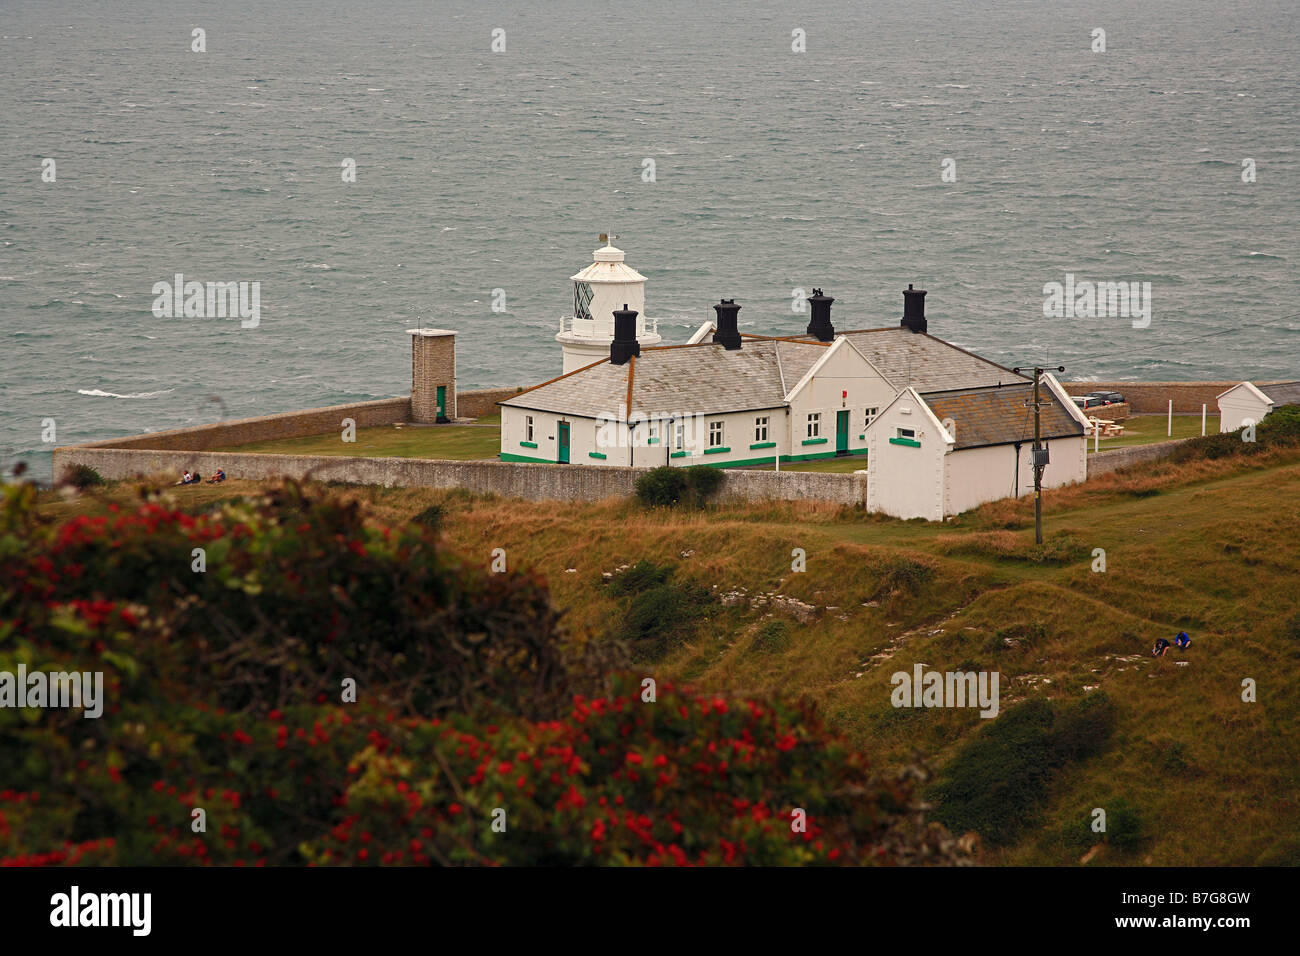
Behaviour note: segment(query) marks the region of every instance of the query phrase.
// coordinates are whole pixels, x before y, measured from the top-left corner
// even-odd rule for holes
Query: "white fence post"
[[[1168,407],[1167,437],[1172,437],[1172,399],[1169,398]]]

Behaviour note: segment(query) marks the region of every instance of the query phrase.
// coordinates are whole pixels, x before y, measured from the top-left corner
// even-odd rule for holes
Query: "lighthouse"
[[[614,311],[626,309],[636,312],[636,341],[643,347],[658,345],[662,338],[657,332],[657,319],[647,320],[644,314],[645,277],[626,264],[624,251],[613,246],[612,241],[601,235],[607,244],[593,252],[593,263],[570,278],[573,284],[573,305],[571,314],[563,317],[557,339],[563,350],[563,370],[565,374],[608,357],[614,336]]]

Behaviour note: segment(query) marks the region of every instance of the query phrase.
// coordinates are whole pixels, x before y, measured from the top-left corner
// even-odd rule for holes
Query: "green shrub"
[[[778,620],[771,620],[764,623],[755,635],[750,646],[753,651],[761,653],[778,653],[788,648],[791,636],[791,629],[786,622]]]
[[[1057,716],[1048,743],[1049,758],[1053,766],[1063,766],[1071,762],[1086,760],[1102,751],[1108,743],[1114,731],[1116,720],[1116,711],[1113,704],[1103,691],[1095,691],[1077,702],[1064,708]]]
[[[683,469],[666,466],[661,466],[652,469],[637,478],[635,484],[635,494],[642,503],[650,507],[670,507],[679,503],[686,492],[686,478]]]
[[[686,481],[687,497],[691,505],[695,507],[701,507],[711,501],[724,482],[726,476],[723,470],[705,465],[694,465],[684,469]]]
[[[666,583],[673,577],[675,569],[671,566],[661,565],[649,559],[643,559],[612,578],[609,583],[610,590],[615,596],[626,597]]]
[[[620,626],[619,637],[630,646],[634,660],[645,662],[657,660],[692,634],[703,614],[708,595],[703,589],[681,584],[664,583],[633,595],[628,603]]]
[[[635,492],[638,499],[644,504],[651,507],[671,507],[681,504],[691,507],[701,507],[711,500],[726,479],[723,470],[704,465],[695,465],[684,468],[661,466],[653,469],[638,477],[635,483]]]
[[[1046,800],[1051,779],[1062,767],[1100,752],[1108,744],[1115,722],[1114,706],[1100,694],[1095,694],[1061,708],[1044,698],[1032,698],[1004,712],[967,742],[944,770],[944,779],[931,790],[938,803],[937,816],[953,832],[977,831],[993,845],[1008,845],[1036,821]]]
[[[1146,822],[1142,814],[1122,797],[1109,801],[1106,811],[1106,830],[1103,836],[1104,841],[1120,852],[1131,853],[1138,851],[1148,839]]]
[[[60,483],[81,490],[93,487],[106,485],[105,481],[98,471],[92,467],[84,464],[73,464],[65,467],[61,473]]]
[[[1108,844],[1120,853],[1131,853],[1139,850],[1148,839],[1146,823],[1142,815],[1122,796],[1102,802],[1099,808],[1105,811],[1105,830],[1101,832],[1094,831],[1093,807],[1087,808],[1086,812],[1076,812],[1056,835],[1062,845],[1076,854],[1100,843]]]

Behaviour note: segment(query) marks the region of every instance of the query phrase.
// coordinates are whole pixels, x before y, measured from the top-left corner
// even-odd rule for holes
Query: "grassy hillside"
[[[938,771],[941,782],[956,768],[986,766],[991,789],[998,774],[1040,773],[1042,790],[985,794],[1003,843],[985,839],[985,862],[1074,866],[1087,854],[1091,864],[1300,864],[1296,686],[1300,685],[1300,451],[1278,450],[1250,458],[1148,465],[1140,474],[1109,474],[1083,486],[1048,493],[1045,510],[1046,546],[1034,547],[1030,500],[997,502],[942,524],[898,521],[813,502],[724,507],[701,512],[647,512],[633,502],[525,503],[426,490],[350,488],[383,523],[401,523],[437,505],[444,533],[455,550],[489,563],[493,549],[504,548],[511,566],[532,565],[545,573],[571,633],[596,641],[614,634],[640,642],[643,673],[726,694],[757,692],[812,696],[835,727],[880,764],[899,765],[919,754]],[[1001,676],[1001,716],[982,721],[973,710],[893,708],[889,676],[918,662],[942,670],[997,670]],[[1033,722],[1032,701],[1047,701],[1065,727],[1080,702],[1102,693],[1114,709],[1113,728],[1059,764],[1032,766],[1044,736]],[[50,515],[101,509],[136,492],[116,485],[102,497],[46,501]],[[1094,808],[1104,808],[1127,837],[1092,853],[1087,823]],[[254,488],[232,484],[171,491],[196,509]],[[1181,630],[1194,637],[1190,650],[1152,659],[1153,640]],[[1258,703],[1241,701],[1242,679],[1258,682]],[[793,549],[806,552],[806,572],[791,571]],[[1106,571],[1093,572],[1094,549],[1105,549]]]

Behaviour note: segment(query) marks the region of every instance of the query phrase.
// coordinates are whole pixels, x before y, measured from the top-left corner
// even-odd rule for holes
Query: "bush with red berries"
[[[42,521],[29,486],[9,486],[0,509],[0,670],[103,672],[104,715],[90,720],[77,708],[0,709],[0,865],[616,865],[946,863],[964,859],[944,829],[926,819],[915,773],[873,776],[862,757],[831,736],[807,704],[725,699],[660,685],[656,699],[625,677],[606,685],[610,656],[565,640],[543,579],[528,573],[493,574],[448,555],[435,531],[419,524],[396,530],[374,526],[353,503],[307,495],[294,486],[194,517],[156,501],[102,518]],[[356,680],[357,702],[340,698],[343,678]]]

